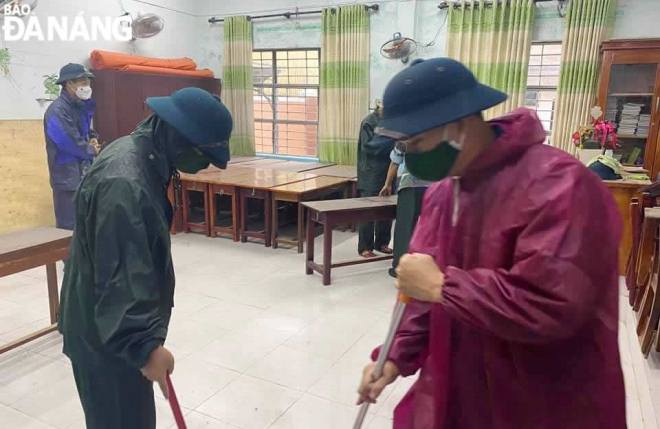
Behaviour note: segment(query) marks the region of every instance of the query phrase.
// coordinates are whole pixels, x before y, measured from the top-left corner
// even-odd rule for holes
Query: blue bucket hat
[[[383,98],[383,115],[376,133],[397,139],[404,139],[464,118],[492,107],[506,100],[507,95],[495,89],[479,83],[473,74],[461,63],[448,58],[435,58],[427,60],[419,59],[412,62],[410,66],[399,73],[390,81],[385,90]]]
[[[175,91],[171,96],[147,98],[146,103],[158,116],[175,129],[191,143],[208,157],[213,164],[220,168],[225,168],[230,158],[229,141],[233,126],[233,122],[231,114],[220,98],[200,88],[190,87]]]
[[[93,79],[94,75],[82,65],[74,63],[69,63],[61,68],[59,74],[58,79],[55,84],[62,85],[68,81],[74,80],[82,78],[88,78]]]

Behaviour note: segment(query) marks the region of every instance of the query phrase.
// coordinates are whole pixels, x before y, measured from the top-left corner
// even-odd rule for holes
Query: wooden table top
[[[275,193],[303,194],[307,192],[313,191],[339,185],[349,182],[349,179],[329,176],[320,176],[318,177],[309,179],[275,187],[274,186],[271,190]]]
[[[333,166],[327,166],[314,169],[309,171],[319,175],[340,177],[345,178],[352,179],[357,178],[357,166],[332,165]]]
[[[618,180],[602,180],[606,185],[611,188],[615,187],[626,188],[639,188],[651,185],[653,183],[650,181],[635,180],[623,179]]]
[[[324,212],[333,212],[360,209],[364,209],[391,206],[396,206],[397,202],[397,196],[377,197],[368,197],[331,200],[308,202],[301,203],[305,206],[312,210],[323,213]]]
[[[269,167],[276,164],[282,164],[287,162],[286,160],[270,158],[261,158],[254,160],[241,163],[241,167],[249,166],[252,167]]]
[[[278,170],[290,171],[295,172],[311,172],[316,169],[324,167],[329,167],[335,164],[331,164],[316,162],[290,161],[284,161],[286,162],[274,164],[268,166]]]
[[[262,158],[255,156],[239,156],[235,157],[231,157],[230,162],[229,160],[228,164],[235,164],[240,163],[253,161],[257,160],[262,159]]]
[[[27,256],[43,247],[51,246],[60,242],[67,245],[72,237],[72,231],[65,230],[52,227],[42,227],[14,232],[2,235],[0,235],[0,264],[13,260]]]

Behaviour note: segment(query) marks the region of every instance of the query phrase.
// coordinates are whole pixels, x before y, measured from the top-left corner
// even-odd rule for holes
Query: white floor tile
[[[185,422],[188,429],[237,429],[237,427],[229,425],[209,416],[200,413],[195,411],[192,411],[185,416]],[[176,429],[176,424],[170,427]]]
[[[235,334],[230,334],[222,338],[214,341],[209,344],[190,356],[191,358],[195,358],[239,372],[243,372],[253,365],[281,344],[280,338],[266,338],[262,336],[255,336]]]
[[[16,410],[0,404],[0,423],[3,428],[30,429],[52,429],[52,427],[22,413]]]
[[[292,349],[286,346],[280,346],[274,350],[247,370],[245,374],[268,381],[290,388],[303,391],[307,389],[327,372],[332,365],[332,361],[306,351],[301,351]]]
[[[238,373],[204,361],[193,356],[191,356],[175,364],[175,370],[172,376],[172,381],[176,391],[180,404],[185,407],[192,409],[196,408],[212,396],[220,391],[232,381],[241,375]],[[158,396],[162,396],[158,388]]]
[[[245,429],[263,429],[268,427],[292,405],[300,398],[301,393],[264,381],[244,376],[231,383],[224,389],[197,408],[198,411],[235,426]]]
[[[270,428],[275,429],[333,429],[348,428],[352,427],[357,411],[357,407],[349,407],[309,395],[305,395],[272,425]]]

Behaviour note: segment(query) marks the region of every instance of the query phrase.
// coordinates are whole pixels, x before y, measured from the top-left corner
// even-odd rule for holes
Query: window
[[[536,111],[545,129],[548,136],[550,136],[553,126],[555,105],[559,80],[559,73],[561,57],[561,42],[532,42],[528,71],[527,88],[525,100],[525,106]]]
[[[317,157],[319,103],[319,49],[298,49],[296,50],[261,50],[253,52],[254,106],[256,152],[261,153]]]

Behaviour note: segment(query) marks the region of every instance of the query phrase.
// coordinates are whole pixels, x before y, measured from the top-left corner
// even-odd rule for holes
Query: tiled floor
[[[178,235],[172,240],[177,277],[176,306],[171,324],[168,345],[177,359],[173,380],[190,429],[272,428],[277,429],[350,429],[356,413],[355,391],[361,370],[372,348],[382,341],[395,295],[391,279],[386,275],[387,262],[335,270],[331,287],[323,287],[318,276],[304,276],[303,256],[286,249],[271,250],[256,244],[238,244],[222,239],[210,239],[197,235]],[[83,429],[84,423],[68,360],[60,354],[61,340],[56,333],[0,357],[0,427],[28,429]],[[639,355],[632,315],[626,305],[622,305],[620,339],[627,388],[629,425],[631,429],[657,429],[654,406],[660,416],[660,358],[655,356],[645,362]],[[0,280],[0,344],[46,324],[48,311],[45,287],[45,270],[39,269]],[[367,429],[390,429],[392,410],[411,383],[412,379],[402,379],[388,389],[368,417]],[[337,258],[354,257],[356,245],[354,235],[335,232],[335,254]],[[158,428],[174,428],[174,422],[166,402],[157,394]]]

